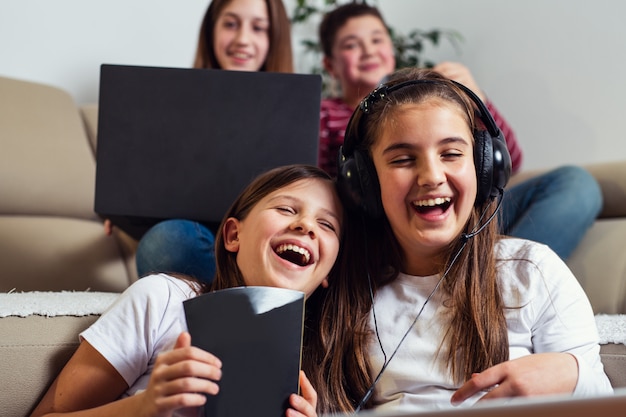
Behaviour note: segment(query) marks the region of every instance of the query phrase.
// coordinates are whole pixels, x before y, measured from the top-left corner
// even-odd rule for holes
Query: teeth
[[[451,197],[439,197],[439,198],[423,200],[418,201],[414,202],[413,203],[414,206],[423,207],[431,207],[443,204],[451,201]]]
[[[308,263],[311,257],[310,252],[305,249],[296,245],[290,244],[282,244],[276,248],[276,252],[279,254],[283,253],[287,251],[292,251],[300,254],[304,256],[305,262]]]

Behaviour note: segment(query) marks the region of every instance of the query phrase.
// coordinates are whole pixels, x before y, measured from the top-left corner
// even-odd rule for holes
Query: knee
[[[214,237],[212,232],[204,226],[194,221],[175,219],[161,222],[152,227],[142,238],[138,245],[136,253],[136,265],[139,276],[154,272],[173,272],[186,273],[207,280],[211,279],[214,273]]]
[[[554,175],[557,176],[556,181],[562,185],[564,189],[567,188],[575,196],[576,204],[579,210],[587,212],[591,216],[595,218],[601,211],[603,203],[603,198],[601,189],[596,179],[585,169],[581,167],[568,165],[559,168],[554,171]]]
[[[183,250],[187,242],[195,240],[196,231],[195,226],[195,222],[184,220],[173,219],[160,222],[150,228],[140,240],[137,251],[141,254],[149,254],[170,253],[173,251]]]

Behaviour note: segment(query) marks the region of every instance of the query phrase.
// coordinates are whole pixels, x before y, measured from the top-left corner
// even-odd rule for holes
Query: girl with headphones
[[[544,244],[498,235],[497,214],[511,168],[505,141],[484,104],[470,90],[429,70],[407,69],[395,73],[388,82],[369,94],[355,110],[347,129],[338,167],[340,194],[348,210],[340,276],[336,296],[324,306],[320,332],[333,354],[320,359],[319,373],[312,376],[322,411],[349,411],[372,408],[414,412],[422,410],[472,404],[483,399],[563,393],[586,395],[613,392],[600,359],[596,324],[589,301],[573,274],[556,254]]]

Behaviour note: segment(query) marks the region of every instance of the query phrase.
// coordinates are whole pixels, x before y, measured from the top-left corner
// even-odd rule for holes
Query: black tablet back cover
[[[272,287],[238,287],[204,294],[184,302],[185,314],[193,345],[212,353],[222,361],[222,378],[219,383],[220,391],[215,397],[208,394],[204,412],[205,417],[233,417],[237,416],[278,417],[284,416],[290,393],[299,393],[299,373],[301,360],[305,297],[303,292]]]

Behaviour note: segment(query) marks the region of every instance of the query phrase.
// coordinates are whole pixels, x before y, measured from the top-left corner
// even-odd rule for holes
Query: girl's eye
[[[397,166],[401,166],[406,165],[412,163],[415,159],[415,158],[408,156],[400,156],[394,158],[390,161],[391,165]]]
[[[236,28],[238,25],[236,21],[232,20],[224,20],[222,25],[224,28],[231,29]]]
[[[442,157],[445,159],[455,159],[460,157],[464,154],[458,151],[447,151],[442,154]]]
[[[334,225],[334,224],[328,221],[323,220],[319,220],[318,223],[324,228],[333,232],[336,232],[336,228],[337,229]]]
[[[286,214],[295,214],[296,212],[292,207],[286,206],[279,206],[275,208],[280,212],[282,212]]]
[[[252,27],[255,32],[260,32],[264,33],[269,31],[269,27],[265,25],[256,25]]]

